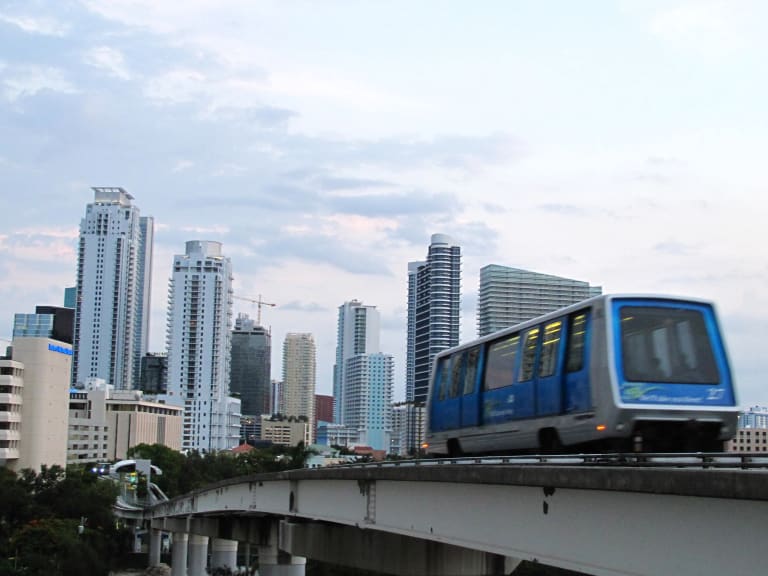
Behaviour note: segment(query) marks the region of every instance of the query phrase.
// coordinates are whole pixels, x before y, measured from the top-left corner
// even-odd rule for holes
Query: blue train
[[[521,452],[626,451],[663,452],[723,451],[723,442],[735,434],[739,412],[728,359],[713,305],[706,301],[659,296],[627,295],[602,295],[439,353],[434,362],[427,406],[426,452],[433,455],[494,454]]]

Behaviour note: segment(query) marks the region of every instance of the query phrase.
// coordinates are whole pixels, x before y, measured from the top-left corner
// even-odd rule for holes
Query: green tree
[[[98,532],[91,530],[80,534],[78,521],[68,519],[49,518],[30,522],[19,531],[11,541],[15,552],[15,564],[19,573],[34,576],[47,576],[85,574],[89,573],[106,574],[109,568],[109,557],[106,553],[104,539]]]
[[[5,561],[0,562],[0,575],[64,575],[89,573],[106,576],[113,558],[117,558],[128,549],[130,542],[123,531],[117,529],[112,511],[118,490],[112,481],[98,479],[89,471],[80,467],[68,468],[66,475],[60,467],[43,467],[39,473],[27,469],[18,475],[4,469],[0,470],[0,550]]]

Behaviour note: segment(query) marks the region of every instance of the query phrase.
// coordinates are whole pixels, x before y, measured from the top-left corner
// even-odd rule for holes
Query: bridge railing
[[[619,467],[664,467],[710,469],[768,469],[768,453],[617,453],[611,454],[515,455],[509,456],[470,456],[451,458],[400,460],[373,462],[361,462],[337,465],[346,468],[370,468],[408,466],[462,465],[475,464],[486,465],[535,466],[539,465],[549,467],[560,466]]]

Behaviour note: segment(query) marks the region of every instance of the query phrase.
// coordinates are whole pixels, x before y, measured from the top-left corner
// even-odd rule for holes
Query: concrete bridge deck
[[[553,464],[475,464],[460,461],[445,464],[393,465],[296,470],[229,480],[158,505],[146,512],[153,528],[251,542],[266,551],[266,545],[291,555],[401,575],[455,575],[508,574],[523,559],[583,572],[608,576],[732,574],[752,574],[764,560],[763,526],[768,514],[768,473],[758,469],[686,467],[660,462],[632,467]]]

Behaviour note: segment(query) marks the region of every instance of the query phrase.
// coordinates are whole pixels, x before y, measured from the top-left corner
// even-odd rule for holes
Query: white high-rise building
[[[334,380],[333,384],[334,406],[334,423],[347,424],[346,416],[347,410],[346,361],[351,357],[363,354],[380,352],[380,315],[375,306],[365,305],[356,300],[352,300],[339,307],[337,333],[336,362],[334,366]]]
[[[288,333],[285,338],[283,346],[283,376],[281,400],[281,411],[284,416],[302,417],[306,418],[309,425],[310,442],[314,442],[314,417],[315,409],[314,405],[316,380],[316,348],[313,335],[308,333]]]
[[[133,197],[121,188],[95,187],[94,202],[87,205],[86,214],[80,225],[75,313],[73,373],[73,383],[81,384],[90,378],[99,378],[118,389],[132,389],[139,376],[141,358],[147,351],[149,320],[153,235],[154,225],[152,217],[140,217],[138,208],[132,204]]]
[[[239,402],[229,397],[231,320],[232,314],[232,272],[230,259],[222,255],[222,243],[210,241],[188,241],[185,254],[175,256],[169,290],[167,343],[168,367],[167,402],[184,407],[182,450],[214,451],[232,448],[239,443]]]
[[[389,451],[392,428],[392,411],[391,406],[394,381],[394,365],[393,356],[380,353],[360,354],[349,358],[345,361],[346,413],[345,426],[358,430],[358,444],[369,446],[375,450]]]
[[[354,299],[339,306],[336,358],[334,369],[334,421],[356,431],[358,443],[370,446],[375,449],[388,451],[390,447],[392,390],[394,383],[394,363],[391,355],[381,353],[379,340],[380,336],[380,315],[374,306],[367,306]]]

